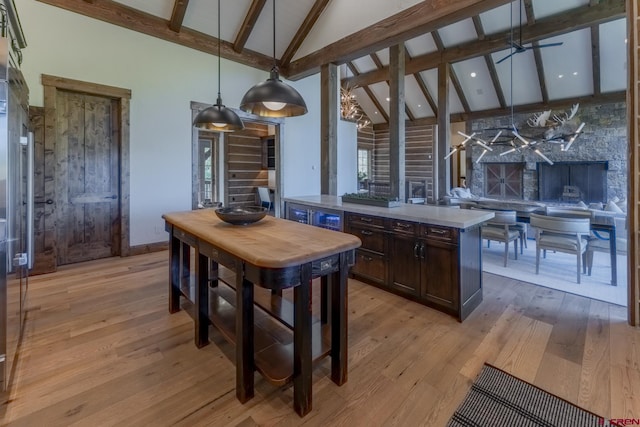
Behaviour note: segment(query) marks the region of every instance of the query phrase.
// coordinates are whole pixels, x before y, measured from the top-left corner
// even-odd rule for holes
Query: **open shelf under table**
[[[293,303],[276,295],[265,296],[255,291],[254,318],[254,360],[256,369],[271,383],[278,386],[284,385],[293,379]],[[234,289],[219,280],[218,286],[209,288],[209,316],[212,323],[228,341],[235,345],[236,339],[236,331],[235,327],[236,317],[236,297]],[[331,333],[329,325],[322,325],[318,318],[312,316],[312,363],[316,364],[330,353],[331,346],[330,341]],[[274,308],[273,312],[270,307]]]

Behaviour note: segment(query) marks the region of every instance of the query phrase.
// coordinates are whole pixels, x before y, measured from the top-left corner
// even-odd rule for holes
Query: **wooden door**
[[[523,194],[522,188],[523,170],[523,164],[519,163],[487,163],[485,171],[485,195],[488,197],[495,197],[511,199],[521,199]]]
[[[56,102],[56,110],[57,130],[55,151],[56,157],[56,209],[57,261],[59,265],[113,256],[120,254],[119,174],[119,121],[118,102],[111,98],[59,90]]]
[[[55,207],[53,198],[54,190],[53,185],[55,160],[53,150],[45,146],[44,129],[44,108],[31,106],[29,110],[30,120],[30,129],[34,136],[34,260],[31,275],[41,274],[56,271],[55,242],[55,223],[52,219],[55,212]]]

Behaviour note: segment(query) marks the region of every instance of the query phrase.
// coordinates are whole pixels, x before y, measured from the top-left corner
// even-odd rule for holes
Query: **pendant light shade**
[[[193,123],[197,128],[202,129],[221,132],[231,132],[244,129],[244,124],[238,115],[232,110],[223,105],[220,96],[215,104],[199,112],[195,118]]]
[[[244,129],[244,124],[238,115],[232,110],[222,104],[220,89],[220,46],[222,42],[220,36],[220,0],[218,0],[218,94],[216,104],[213,105],[199,112],[194,119],[193,125],[200,129],[222,132],[231,132]]]
[[[274,65],[270,73],[270,78],[263,82],[257,84],[250,89],[244,96],[240,105],[241,110],[264,117],[289,117],[302,115],[307,113],[307,108],[304,100],[300,94],[292,87],[281,81],[276,63],[275,48],[275,0],[273,0],[273,55]]]
[[[263,82],[256,84],[244,95],[239,108],[244,111],[266,117],[289,117],[302,115],[307,113],[307,108],[304,100],[300,94],[292,87],[283,82],[279,78],[278,71],[275,67],[271,71],[270,78]]]

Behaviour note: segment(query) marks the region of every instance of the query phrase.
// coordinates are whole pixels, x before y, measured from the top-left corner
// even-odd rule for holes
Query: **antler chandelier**
[[[371,122],[362,109],[356,100],[355,94],[353,92],[356,87],[341,87],[340,92],[340,107],[342,119],[356,123],[358,129],[368,126]]]

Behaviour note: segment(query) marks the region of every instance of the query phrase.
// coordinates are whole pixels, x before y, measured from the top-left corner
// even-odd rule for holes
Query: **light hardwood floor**
[[[292,408],[292,388],[276,389],[256,374],[256,396],[243,406],[235,399],[233,349],[217,334],[212,335],[215,343],[199,350],[194,346],[192,321],[185,311],[170,315],[167,308],[168,252],[102,260],[64,267],[55,273],[31,278],[30,287],[28,325],[9,403],[2,406],[2,420],[11,426],[70,425],[103,426],[149,425],[222,426],[364,425],[444,426],[486,361],[565,399],[605,417],[640,418],[640,330],[628,327],[624,308],[487,274],[484,278],[484,302],[463,324],[438,312],[351,279],[349,283],[349,380],[340,388],[330,381],[329,358],[314,370],[313,411],[301,420]]]

